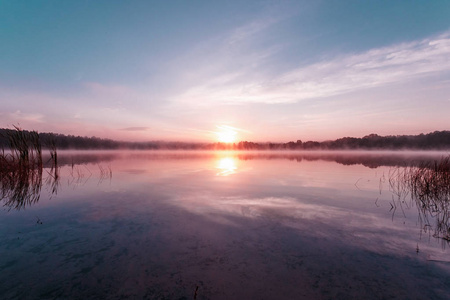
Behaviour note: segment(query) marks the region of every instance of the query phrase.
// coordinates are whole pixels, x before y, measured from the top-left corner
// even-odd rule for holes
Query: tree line
[[[349,137],[344,137],[336,140],[319,142],[317,141],[308,141],[304,142],[300,140],[285,142],[287,143],[271,143],[273,142],[261,143],[243,141],[236,143],[199,143],[152,141],[146,142],[127,142],[95,137],[85,137],[70,135],[66,135],[55,133],[39,133],[39,137],[42,143],[43,147],[50,148],[55,147],[62,150],[67,149],[125,149],[148,150],[161,150],[163,149],[174,150],[284,150],[393,150],[410,149],[415,150],[446,150],[450,149],[450,131],[437,131],[426,134],[412,135],[380,136],[374,133],[361,138]],[[8,137],[8,133],[14,129],[0,129],[0,147],[7,150],[9,146]]]
[[[446,150],[450,149],[450,131],[436,131],[428,134],[410,135],[382,136],[375,134],[371,134],[360,138],[350,137],[346,137],[335,140],[319,142],[317,141],[308,141],[304,142],[300,140],[283,143],[257,143],[245,141],[233,144],[219,143],[215,143],[209,147],[216,150],[359,150],[400,150],[404,149],[419,150]]]

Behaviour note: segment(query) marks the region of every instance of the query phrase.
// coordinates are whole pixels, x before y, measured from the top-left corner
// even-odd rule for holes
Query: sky
[[[331,140],[346,136],[361,137],[373,133],[384,135],[410,135],[450,129],[450,1],[231,1],[113,1],[50,1],[0,0],[0,127],[7,128],[18,125],[25,129],[130,141],[147,141],[156,140],[204,142],[225,141],[283,142],[301,140]]]

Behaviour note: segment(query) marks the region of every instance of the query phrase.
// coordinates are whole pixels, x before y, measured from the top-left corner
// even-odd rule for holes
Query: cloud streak
[[[450,71],[450,31],[442,35],[432,38],[375,49],[361,53],[337,56],[332,59],[296,68],[285,73],[260,76],[244,68],[229,70],[215,77],[206,79],[202,84],[193,86],[176,98],[177,102],[201,105],[263,103],[269,104],[280,103],[293,103],[308,99],[328,97],[352,92],[370,88],[375,88],[409,81]],[[261,59],[270,59],[267,55]]]
[[[120,129],[122,131],[146,131],[150,128],[146,127],[129,127]]]

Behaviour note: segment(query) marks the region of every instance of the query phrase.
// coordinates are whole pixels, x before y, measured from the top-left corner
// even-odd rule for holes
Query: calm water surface
[[[64,152],[59,154],[58,177],[49,167],[44,170],[40,198],[14,209],[11,200],[5,197],[0,215],[0,299],[450,299],[450,255],[447,241],[433,236],[436,225],[431,217],[426,225],[421,219],[416,204],[404,191],[398,192],[388,182],[397,167],[441,157],[447,153],[321,153],[145,152]]]

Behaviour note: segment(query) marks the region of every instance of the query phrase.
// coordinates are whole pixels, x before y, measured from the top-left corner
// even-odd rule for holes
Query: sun
[[[233,127],[225,126],[217,126],[218,130],[218,131],[215,132],[218,141],[224,143],[232,143],[236,141],[237,135],[237,131],[232,128]]]

